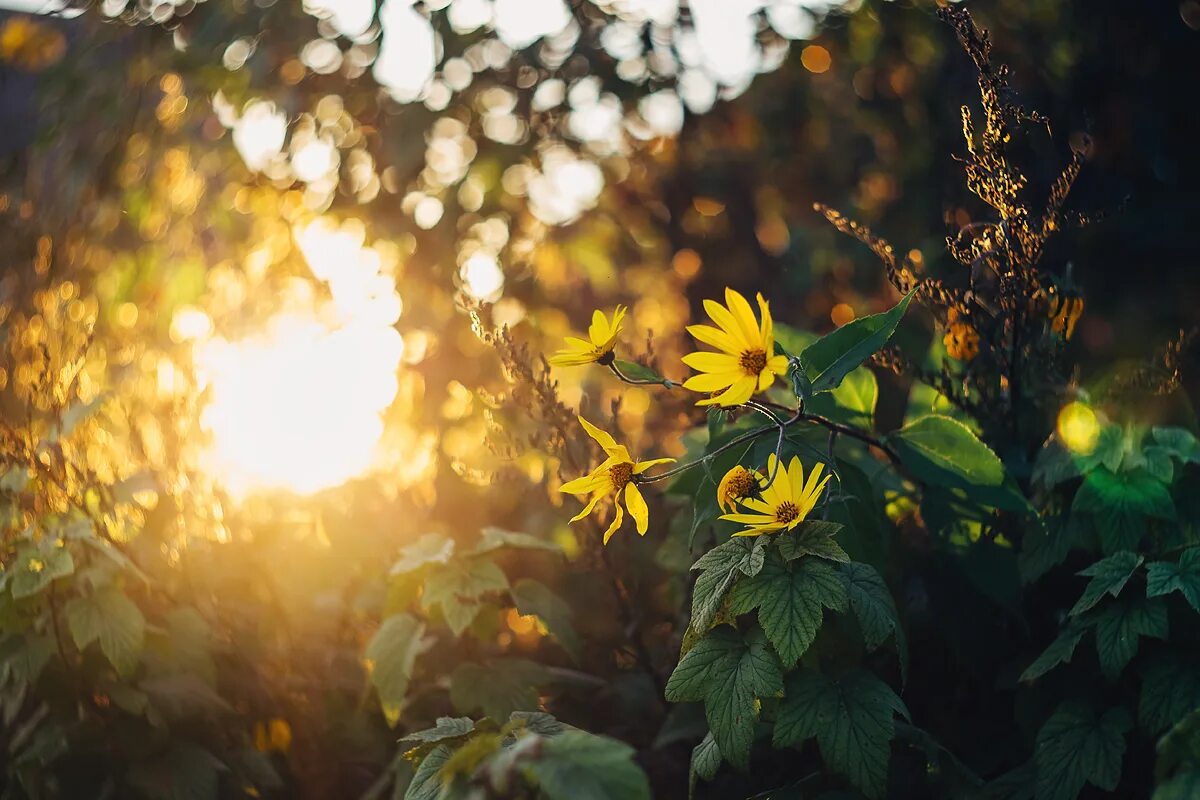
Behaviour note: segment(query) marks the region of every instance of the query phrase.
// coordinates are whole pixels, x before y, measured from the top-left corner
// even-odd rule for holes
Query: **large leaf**
[[[649,781],[634,759],[634,749],[628,745],[613,739],[577,731],[569,731],[543,741],[538,759],[529,760],[526,772],[537,782],[542,794],[549,800],[647,800],[651,797]]]
[[[1138,715],[1140,724],[1152,733],[1160,733],[1174,725],[1195,709],[1200,709],[1200,665],[1182,660],[1174,654],[1166,653],[1153,662],[1144,672],[1139,702]]]
[[[449,744],[438,744],[428,753],[417,767],[404,795],[403,800],[437,800],[442,793],[443,783],[440,773],[442,768],[454,753],[454,749]]]
[[[549,681],[549,675],[541,665],[527,660],[514,658],[497,658],[484,665],[468,662],[460,663],[450,675],[450,699],[456,710],[462,713],[479,712],[496,720],[507,720],[514,711],[538,711],[539,686]]]
[[[403,743],[426,744],[432,744],[469,735],[475,728],[474,722],[468,717],[438,717],[434,728],[426,729],[409,734],[399,740]]]
[[[866,365],[851,371],[837,388],[828,393],[817,394],[809,398],[806,410],[861,429],[870,430],[874,427],[874,418],[878,395],[878,385],[874,374]]]
[[[814,342],[801,352],[799,358],[811,387],[810,391],[814,394],[835,389],[840,386],[845,377],[884,346],[893,334],[913,297],[912,291],[889,311],[856,319]]]
[[[765,557],[765,537],[735,537],[711,550],[694,563],[691,570],[702,570],[693,588],[691,629],[701,634],[710,627],[728,591],[738,575],[754,576],[762,567]]]
[[[1002,462],[966,425],[950,417],[939,415],[929,415],[916,420],[887,436],[887,440],[897,452],[904,464],[920,479],[933,484],[961,488],[973,486],[1001,486],[1004,482],[1005,474]]]
[[[1125,745],[1125,734],[1131,726],[1129,715],[1123,708],[1113,708],[1099,718],[1089,706],[1078,703],[1066,703],[1048,719],[1037,735],[1034,760],[1037,768],[1036,800],[1074,800],[1087,782],[1107,791],[1114,791],[1119,780]]]
[[[65,577],[73,573],[75,568],[70,551],[65,547],[58,547],[46,542],[42,547],[28,546],[21,548],[15,562],[8,569],[12,598],[17,599],[31,596],[44,590],[55,579]]]
[[[1182,553],[1177,563],[1165,562],[1155,562],[1148,565],[1147,596],[1154,597],[1168,594],[1175,591],[1180,592],[1193,609],[1200,612],[1200,547],[1192,547]]]
[[[805,668],[789,675],[784,700],[779,708],[774,735],[774,746],[780,748],[795,745],[815,736],[825,763],[833,770],[844,775],[869,798],[882,797],[886,784],[891,741],[895,731],[894,714],[908,716],[907,709],[891,688],[869,672],[856,670],[835,678]]]
[[[455,635],[459,635],[471,624],[482,605],[479,599],[486,593],[508,589],[508,582],[502,570],[488,558],[475,558],[461,561],[453,561],[429,575],[425,582],[422,604],[426,610],[439,605],[447,624]]]
[[[1168,618],[1165,604],[1159,599],[1130,598],[1125,597],[1107,606],[1096,618],[1096,647],[1102,669],[1110,678],[1118,675],[1137,653],[1140,635],[1164,639],[1168,637]]]
[[[842,612],[847,608],[846,587],[834,568],[821,560],[809,558],[788,562],[777,551],[771,551],[762,569],[755,577],[739,579],[731,594],[730,613],[741,614],[758,607],[758,619],[785,667],[789,668],[795,664],[812,643],[823,622],[823,607]]]
[[[722,760],[722,755],[711,732],[708,732],[700,743],[694,747],[690,758],[689,769],[689,797],[694,791],[695,783],[697,778],[707,781],[712,779],[716,775]]]
[[[779,534],[775,539],[780,554],[788,561],[808,555],[848,564],[850,558],[833,537],[845,527],[839,523],[812,519],[803,523],[792,531]]]
[[[1021,675],[1021,681],[1033,681],[1045,674],[1058,665],[1069,662],[1073,656],[1077,646],[1086,632],[1086,626],[1076,621],[1072,622]]]
[[[394,576],[410,573],[430,564],[447,564],[454,552],[455,541],[436,533],[428,533],[423,535],[414,542],[401,549],[398,558],[391,567],[390,574]]]
[[[841,565],[840,570],[846,586],[850,607],[857,618],[868,650],[874,650],[884,643],[889,637],[893,635],[903,677],[907,675],[907,644],[894,601],[886,584],[876,570],[868,564],[855,562]]]
[[[1152,435],[1157,445],[1167,451],[1174,457],[1185,462],[1200,463],[1200,441],[1188,430],[1176,427],[1153,427]]]
[[[372,681],[376,688],[383,710],[390,724],[394,725],[398,721],[424,631],[424,625],[408,614],[397,614],[387,618],[368,644],[365,653],[369,663]]]
[[[512,586],[511,594],[516,608],[522,615],[534,615],[538,617],[575,663],[579,661],[581,646],[579,637],[572,623],[573,612],[566,602],[542,583],[531,579],[520,579]]]
[[[118,589],[110,586],[102,588],[90,595],[72,599],[63,609],[73,640],[81,650],[91,643],[98,640],[101,651],[120,675],[129,676],[135,671],[142,652],[146,625],[144,616],[137,606]]]
[[[779,662],[761,629],[755,628],[745,635],[729,627],[722,626],[711,631],[685,654],[670,677],[666,687],[666,699],[671,702],[703,701],[710,729],[723,756],[738,768],[747,768],[757,716],[756,700],[776,695],[783,687]]]
[[[1097,468],[1088,474],[1075,496],[1072,507],[1073,511],[1092,513],[1099,529],[1104,552],[1111,553],[1120,550],[1135,550],[1147,532],[1147,517],[1169,520],[1175,519],[1175,508],[1167,487],[1155,478],[1141,471],[1114,473],[1105,468]]]
[[[1092,577],[1084,591],[1069,613],[1074,616],[1084,612],[1096,605],[1106,593],[1116,597],[1143,561],[1141,556],[1128,551],[1120,551],[1091,565],[1077,574]]]

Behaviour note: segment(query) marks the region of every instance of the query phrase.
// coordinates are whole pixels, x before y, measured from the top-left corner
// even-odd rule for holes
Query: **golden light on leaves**
[[[1064,445],[1074,452],[1083,455],[1093,452],[1098,442],[1100,426],[1095,413],[1089,406],[1080,402],[1071,402],[1061,409],[1057,418],[1057,432]]]

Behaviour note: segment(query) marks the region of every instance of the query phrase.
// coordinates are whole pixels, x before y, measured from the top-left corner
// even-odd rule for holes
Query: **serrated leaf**
[[[744,636],[730,627],[720,627],[709,632],[685,654],[669,678],[666,688],[666,699],[671,702],[703,700],[710,729],[721,752],[730,763],[742,769],[747,768],[757,716],[755,700],[773,696],[782,690],[782,677],[779,662],[761,629],[754,628]]]
[[[443,741],[448,739],[459,738],[470,734],[475,728],[474,722],[468,717],[438,717],[435,727],[411,733],[401,738],[400,742],[429,744]]]
[[[840,386],[845,376],[858,367],[886,344],[896,329],[913,297],[913,292],[909,292],[898,304],[888,311],[855,319],[809,345],[799,354],[799,359],[814,394],[835,389]]]
[[[1069,612],[1073,616],[1080,614],[1096,605],[1106,593],[1116,598],[1129,579],[1144,560],[1140,555],[1127,551],[1120,551],[1097,562],[1076,574],[1082,576],[1091,576],[1090,580],[1082,595]]]
[[[439,744],[426,754],[416,769],[404,795],[404,800],[438,800],[442,792],[443,782],[440,773],[442,768],[454,753],[454,749],[446,744]]]
[[[120,675],[129,676],[135,671],[142,652],[146,626],[145,619],[139,608],[116,587],[105,587],[88,596],[74,598],[64,606],[64,615],[76,646],[81,650],[98,639],[101,651]]]
[[[1090,707],[1079,703],[1068,703],[1061,706],[1043,725],[1037,736],[1034,759],[1037,767],[1036,800],[1074,800],[1087,782],[1107,791],[1115,790],[1119,778],[1125,746],[1125,734],[1132,725],[1128,714],[1123,708],[1113,708],[1099,718]]]
[[[722,760],[722,755],[713,735],[710,730],[705,736],[701,742],[693,748],[689,764],[689,796],[693,793],[697,778],[707,781],[713,780],[719,768]]]
[[[1194,610],[1200,612],[1200,547],[1192,547],[1182,553],[1177,563],[1165,562],[1154,562],[1148,565],[1147,597],[1158,597],[1178,590]]]
[[[370,665],[370,674],[389,724],[394,725],[398,721],[424,631],[424,625],[407,614],[395,614],[386,619],[367,645],[365,653]]]
[[[522,532],[511,531],[492,526],[482,528],[480,540],[472,552],[482,554],[505,548],[533,550],[541,550],[559,553],[563,552],[561,546],[554,542]]]
[[[735,537],[711,550],[694,563],[691,570],[703,570],[693,589],[690,630],[702,633],[710,628],[722,605],[726,594],[739,574],[753,576],[762,568],[765,558],[766,544],[762,537]]]
[[[791,532],[784,532],[776,537],[776,544],[781,555],[789,561],[808,555],[848,564],[850,557],[833,538],[845,526],[835,522],[812,520],[803,523]]]
[[[617,798],[633,800],[647,800],[651,797],[649,781],[634,759],[634,749],[625,743],[607,737],[597,736],[580,731],[569,731],[545,741],[538,757],[529,761],[525,772],[532,777],[547,800],[613,800]]]
[[[850,607],[857,618],[868,650],[874,650],[884,643],[889,636],[893,636],[900,662],[902,679],[905,679],[907,668],[907,643],[892,596],[886,584],[876,570],[868,564],[853,562],[840,566],[840,571],[846,586]]]
[[[1140,635],[1166,639],[1168,634],[1168,618],[1165,604],[1159,599],[1122,598],[1103,609],[1096,617],[1096,645],[1101,667],[1105,674],[1112,678],[1118,675],[1137,653]]]
[[[1175,519],[1175,507],[1167,488],[1156,479],[1141,471],[1114,473],[1105,468],[1098,468],[1089,473],[1076,493],[1072,506],[1073,511],[1091,513],[1099,530],[1104,552],[1111,553],[1120,550],[1135,550],[1147,531],[1145,518],[1150,517],[1167,520]]]
[[[531,579],[520,579],[512,586],[511,595],[518,612],[524,615],[534,615],[538,617],[574,662],[578,663],[580,655],[581,643],[578,635],[572,623],[573,613],[570,606],[561,598],[542,583]]]
[[[1200,665],[1184,662],[1173,653],[1165,653],[1145,669],[1141,686],[1138,714],[1140,724],[1151,733],[1158,734],[1176,724],[1194,709],[1200,709]]]
[[[10,578],[9,584],[13,599],[21,599],[39,593],[49,586],[53,580],[71,575],[75,569],[73,558],[67,547],[58,547],[49,542],[40,547],[27,546],[20,549],[16,560],[6,571]]]
[[[426,533],[411,544],[401,549],[398,557],[390,569],[390,575],[394,576],[411,573],[427,565],[448,563],[454,552],[455,541],[436,533]]]
[[[1072,622],[1021,675],[1020,681],[1033,681],[1045,674],[1060,664],[1069,663],[1077,646],[1086,632],[1087,628],[1078,622]]]
[[[847,608],[846,586],[833,567],[817,559],[805,559],[789,562],[776,552],[770,552],[762,569],[755,577],[739,579],[733,590],[730,601],[731,614],[744,614],[757,607],[759,622],[786,669],[793,666],[813,642],[823,622],[823,607],[842,612]]]
[[[950,417],[939,415],[929,415],[913,421],[887,436],[887,441],[894,447],[904,464],[920,478],[930,483],[958,488],[977,486],[999,486],[1004,483],[1005,475],[1003,463],[966,425]]]
[[[508,582],[503,572],[495,563],[485,558],[452,561],[426,578],[421,602],[424,609],[440,606],[447,625],[456,636],[461,635],[472,622],[482,605],[479,598],[486,593],[508,590]]]
[[[496,720],[508,719],[513,712],[538,710],[539,686],[549,681],[549,675],[543,666],[527,660],[514,658],[497,658],[484,665],[468,662],[460,663],[450,675],[450,700],[459,713],[479,712]]]
[[[789,675],[785,691],[785,697],[778,710],[773,743],[776,748],[792,746],[816,736],[823,760],[830,768],[846,777],[869,798],[882,797],[886,784],[891,741],[895,733],[894,714],[909,716],[906,707],[890,687],[869,672],[856,670],[834,678],[811,670],[803,669]]]

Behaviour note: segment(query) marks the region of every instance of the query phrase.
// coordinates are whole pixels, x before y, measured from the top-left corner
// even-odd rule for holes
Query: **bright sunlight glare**
[[[300,311],[290,310],[274,315],[259,333],[233,342],[219,337],[196,343],[196,370],[209,390],[209,403],[201,413],[200,425],[212,438],[205,465],[236,498],[260,491],[283,490],[309,495],[368,472],[377,460],[378,443],[384,432],[383,414],[397,395],[397,373],[403,353],[403,340],[393,326],[401,311],[392,277],[380,274],[380,256],[364,246],[361,228],[318,220],[296,231],[297,241],[315,277],[329,285],[331,299]]]

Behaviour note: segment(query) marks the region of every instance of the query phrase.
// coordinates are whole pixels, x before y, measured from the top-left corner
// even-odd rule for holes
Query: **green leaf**
[[[848,564],[850,558],[833,537],[845,527],[839,523],[815,520],[811,520],[803,523],[791,532],[785,532],[776,537],[776,544],[781,555],[789,561],[808,555]]]
[[[1186,549],[1181,555],[1178,563],[1164,562],[1154,562],[1148,565],[1147,597],[1155,597],[1165,595],[1178,590],[1194,610],[1200,612],[1200,547]]]
[[[370,665],[371,679],[376,688],[385,716],[390,724],[394,726],[403,707],[408,686],[424,632],[424,625],[408,614],[397,614],[387,618],[368,644],[365,653]]]
[[[838,388],[846,376],[884,346],[893,334],[913,297],[913,292],[909,292],[896,306],[886,312],[859,318],[822,337],[799,353],[804,372],[811,384],[811,392],[814,394]]]
[[[1091,565],[1077,574],[1081,576],[1092,576],[1084,592],[1069,613],[1074,616],[1084,612],[1096,605],[1106,593],[1116,597],[1143,561],[1143,557],[1128,551],[1120,551]]]
[[[823,607],[842,612],[847,608],[846,587],[833,567],[818,559],[805,559],[789,562],[773,550],[768,556],[764,567],[756,576],[739,580],[731,593],[730,612],[741,615],[757,607],[759,621],[785,667],[789,668],[795,664],[812,643],[823,622]]]
[[[1172,521],[1176,516],[1174,504],[1166,487],[1156,479],[1141,471],[1114,473],[1105,468],[1098,468],[1088,474],[1076,494],[1072,506],[1073,511],[1091,513],[1099,529],[1104,552],[1111,553],[1120,550],[1135,550],[1147,531],[1146,516]]]
[[[874,650],[884,643],[889,636],[893,636],[900,661],[902,678],[907,674],[907,643],[892,596],[881,576],[871,565],[855,562],[839,566],[846,586],[850,607],[857,618],[868,650]]]
[[[974,486],[1001,486],[1004,482],[1005,474],[1002,462],[966,425],[950,417],[939,415],[927,415],[888,435],[887,440],[896,450],[905,465],[915,473],[917,477],[930,483],[958,488]]]
[[[547,682],[550,676],[541,665],[527,660],[514,658],[497,658],[484,665],[468,662],[460,663],[450,675],[450,701],[459,713],[479,712],[496,720],[507,720],[514,711],[538,711],[539,686]]]
[[[57,645],[52,635],[38,635],[30,632],[24,634],[4,638],[5,657],[1,663],[8,668],[8,674],[15,681],[23,683],[31,683],[37,679],[49,661],[57,652]],[[0,683],[3,683],[4,672],[0,672]]]
[[[703,570],[697,579],[693,591],[690,629],[702,633],[711,627],[727,592],[733,585],[738,574],[752,576],[762,569],[765,557],[765,537],[735,537],[709,551],[692,565],[691,570]]]
[[[853,370],[845,378],[840,386],[828,393],[817,394],[809,398],[805,409],[811,412],[861,429],[870,430],[874,428],[874,417],[878,394],[878,386],[874,373],[868,368],[864,366]]]
[[[1182,772],[1157,786],[1151,800],[1194,800],[1200,796],[1200,769],[1192,771]]]
[[[410,573],[430,564],[447,564],[454,552],[455,541],[436,533],[428,533],[423,535],[413,543],[401,549],[399,556],[391,568],[390,575],[395,576]]]
[[[1152,429],[1152,436],[1155,442],[1177,459],[1185,462],[1200,463],[1200,441],[1189,431],[1182,428],[1157,426]]]
[[[626,377],[638,381],[645,381],[665,385],[668,389],[675,385],[672,381],[664,378],[651,368],[635,362],[618,359],[614,361],[614,366]]]
[[[1021,543],[1021,550],[1018,556],[1018,565],[1022,581],[1027,584],[1037,580],[1063,561],[1076,543],[1080,517],[1067,515],[1066,522],[1060,520],[1057,524],[1035,525],[1027,529]]]
[[[1113,708],[1099,718],[1089,706],[1079,703],[1068,703],[1061,706],[1044,724],[1037,735],[1034,758],[1037,769],[1036,800],[1074,800],[1087,782],[1103,790],[1113,791],[1118,783],[1125,746],[1125,735],[1131,726],[1129,715],[1123,708]]]
[[[580,657],[581,643],[572,623],[573,612],[567,603],[542,583],[531,579],[521,579],[514,584],[511,591],[513,602],[521,615],[536,615],[553,635],[572,660],[578,663]]]
[[[1020,680],[1030,682],[1035,680],[1048,672],[1059,664],[1069,663],[1078,644],[1088,629],[1082,624],[1073,620],[1046,649],[1022,674]]]
[[[689,765],[689,796],[693,793],[697,778],[707,781],[713,780],[719,768],[722,760],[722,755],[710,730],[701,742],[693,748]]]
[[[103,588],[88,596],[74,598],[64,606],[64,612],[72,637],[77,647],[82,650],[94,641],[99,641],[100,649],[120,675],[129,676],[135,671],[142,652],[146,626],[145,618],[139,608],[118,589],[112,586]]]
[[[219,787],[219,773],[228,769],[225,765],[205,749],[186,743],[176,743],[165,754],[150,761],[136,764],[131,770],[130,781],[141,789],[147,796],[156,800],[217,800]]]
[[[47,541],[40,547],[28,546],[21,548],[15,562],[7,571],[11,578],[9,583],[13,599],[29,597],[42,591],[50,585],[53,580],[71,575],[75,568],[71,554],[67,548],[55,546]]]
[[[436,743],[450,739],[460,738],[468,735],[475,730],[474,722],[468,717],[438,717],[434,728],[427,729],[409,734],[400,739],[400,742],[424,744]]]
[[[539,758],[529,761],[525,771],[536,781],[546,800],[649,800],[651,796],[649,781],[634,759],[634,749],[628,745],[613,739],[577,731],[567,731],[558,736],[544,740]]]
[[[665,697],[669,702],[703,701],[710,729],[721,752],[730,763],[742,769],[747,768],[757,716],[756,699],[773,696],[782,691],[782,677],[779,662],[760,628],[755,628],[743,636],[732,628],[722,626],[711,631],[694,645],[683,657],[668,680]]]
[[[1200,665],[1184,662],[1172,653],[1165,653],[1146,668],[1143,677],[1139,702],[1138,715],[1140,724],[1151,733],[1158,734],[1176,724],[1194,709],[1200,708]]]
[[[1149,636],[1166,640],[1168,633],[1168,618],[1165,604],[1159,599],[1123,598],[1106,607],[1096,618],[1096,646],[1102,670],[1111,678],[1116,677],[1137,653],[1140,636]]]
[[[502,570],[493,562],[483,557],[465,560],[455,560],[428,576],[425,582],[422,603],[423,608],[430,609],[436,605],[440,606],[447,624],[455,635],[461,635],[472,622],[481,607],[479,598],[487,592],[508,590],[508,582]]]
[[[525,533],[511,531],[492,526],[481,529],[481,537],[473,552],[477,554],[482,554],[505,548],[533,550],[541,550],[559,553],[563,552],[561,546],[551,541]]]
[[[882,797],[886,786],[891,741],[895,733],[894,714],[909,716],[906,707],[890,687],[869,672],[856,670],[835,678],[803,668],[789,676],[783,701],[778,710],[773,743],[776,748],[793,746],[816,736],[824,762],[833,770],[845,776],[869,798]]]
[[[428,753],[417,767],[404,795],[404,800],[439,800],[444,785],[440,772],[442,768],[454,753],[454,749],[446,744],[439,744]]]

